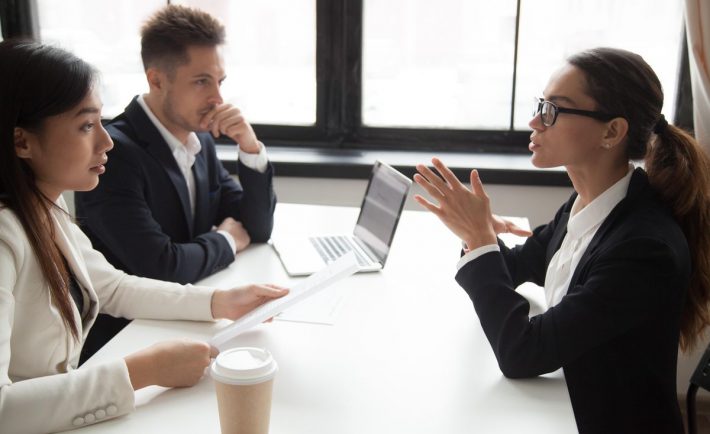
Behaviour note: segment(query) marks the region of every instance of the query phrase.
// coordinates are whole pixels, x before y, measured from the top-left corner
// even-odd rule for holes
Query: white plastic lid
[[[273,378],[278,369],[278,365],[269,352],[265,349],[253,347],[238,347],[221,352],[213,362],[210,370],[212,378],[219,382],[228,384],[245,385],[255,384],[269,380]]]

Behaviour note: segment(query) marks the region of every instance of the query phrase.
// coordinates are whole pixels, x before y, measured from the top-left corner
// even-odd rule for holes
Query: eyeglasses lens
[[[541,103],[541,120],[545,126],[551,126],[555,119],[555,114],[556,110],[554,105],[546,101]]]

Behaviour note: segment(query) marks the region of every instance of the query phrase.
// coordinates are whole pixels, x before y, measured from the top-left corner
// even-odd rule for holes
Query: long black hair
[[[20,128],[33,132],[42,131],[44,119],[71,110],[84,99],[94,85],[97,73],[94,68],[74,55],[59,48],[26,40],[9,40],[0,42],[0,205],[11,209],[20,221],[30,242],[46,280],[52,300],[73,337],[78,340],[78,329],[73,319],[71,300],[68,288],[69,284],[68,271],[61,253],[54,241],[54,227],[50,212],[54,204],[40,192],[35,183],[35,176],[28,164],[15,153],[15,130]]]

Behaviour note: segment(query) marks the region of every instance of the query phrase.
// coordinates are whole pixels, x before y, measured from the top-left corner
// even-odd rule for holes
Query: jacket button
[[[107,415],[111,416],[117,413],[117,408],[115,405],[111,405],[107,407],[106,410]]]
[[[73,420],[73,425],[76,426],[80,426],[84,424],[85,423],[84,418],[80,417],[78,417]]]
[[[95,420],[96,419],[94,414],[93,413],[89,413],[84,416],[84,418],[85,422],[91,424],[89,423],[93,423]]]
[[[104,409],[100,409],[95,412],[95,415],[97,419],[101,419],[105,417],[106,416],[106,412]]]

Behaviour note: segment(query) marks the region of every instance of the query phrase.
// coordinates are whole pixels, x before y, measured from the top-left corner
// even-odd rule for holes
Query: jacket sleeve
[[[213,319],[211,311],[211,300],[214,288],[188,284],[184,285],[176,283],[134,276],[118,270],[107,261],[102,254],[93,248],[89,239],[76,225],[72,225],[74,240],[81,253],[90,279],[99,299],[100,310],[113,316],[129,318],[188,320],[204,321]]]
[[[544,286],[547,264],[546,258],[550,242],[554,234],[559,221],[566,207],[562,206],[558,211],[555,217],[550,223],[538,227],[533,231],[533,235],[528,238],[524,244],[509,248],[499,239],[498,244],[514,288],[525,282],[532,282],[540,286]]]
[[[645,238],[636,238],[609,247],[590,265],[589,274],[584,285],[574,287],[560,303],[542,314],[529,318],[529,304],[525,298],[515,292],[513,281],[501,254],[497,252],[488,253],[462,267],[456,275],[457,282],[465,289],[472,301],[484,331],[491,345],[503,374],[513,378],[530,377],[554,371],[583,354],[639,325],[657,312],[663,302],[666,288],[675,287],[680,265],[675,263],[672,249],[661,241]]]
[[[140,163],[140,156],[134,154],[131,149],[120,149],[117,142],[117,148],[110,154],[106,172],[101,178],[97,188],[89,192],[77,193],[76,199],[79,221],[98,241],[125,269],[131,273],[152,278],[183,283],[194,282],[225,267],[234,261],[234,254],[228,243],[221,234],[210,231],[195,237],[188,242],[181,243],[175,242],[163,230],[153,216],[145,196],[150,177]]]
[[[22,252],[17,246],[11,246],[4,241],[0,241],[0,433],[46,433],[66,430],[120,416],[134,410],[134,395],[125,361],[117,360],[89,368],[13,382],[11,378],[11,355],[20,348],[12,348],[14,316],[22,314],[21,303],[17,304],[13,293],[17,282],[17,270],[26,265],[16,252]],[[48,350],[44,348],[32,348],[36,353],[36,360],[40,365],[47,357],[41,353]],[[18,335],[14,339],[23,339]]]
[[[238,162],[238,175],[241,187],[237,185],[227,171],[219,163],[219,179],[221,195],[219,213],[219,222],[228,217],[232,217],[242,223],[249,234],[252,242],[261,243],[268,241],[271,236],[274,223],[274,214],[276,202],[276,198],[273,188],[273,166],[269,163],[266,172],[261,173]]]

